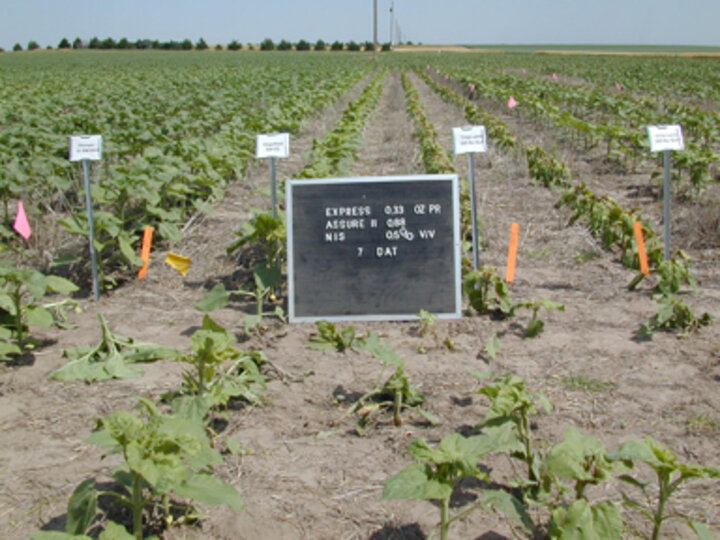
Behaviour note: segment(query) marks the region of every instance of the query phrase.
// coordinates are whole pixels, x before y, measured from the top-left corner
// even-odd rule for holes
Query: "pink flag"
[[[514,97],[514,96],[511,95],[507,103],[507,107],[511,109],[517,106],[519,104],[518,103]]]
[[[620,83],[616,83],[616,87],[618,91],[622,91],[623,88],[621,84]]]
[[[27,240],[31,236],[32,232],[26,215],[22,201],[18,201],[18,205],[17,212],[15,220],[13,227],[15,231],[19,233],[23,238]]]
[[[447,74],[444,75],[445,80],[448,80],[449,79],[449,75]]]
[[[438,69],[436,69],[436,74],[440,75],[438,74],[440,74],[440,70]]]
[[[475,91],[476,87],[474,83],[473,82],[470,86],[470,91],[473,92]]]
[[[553,79],[557,80],[558,78],[558,77],[557,73],[553,73],[552,76]]]
[[[522,68],[522,72],[523,74],[527,74],[527,70],[526,68]]]

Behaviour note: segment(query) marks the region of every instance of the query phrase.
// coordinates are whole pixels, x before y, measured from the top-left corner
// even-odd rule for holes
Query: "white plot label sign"
[[[651,152],[659,152],[669,150],[684,150],[684,143],[681,125],[657,125],[647,127],[650,142]]]
[[[102,135],[82,135],[80,136],[71,136],[70,140],[69,161],[75,161],[89,160],[94,161],[102,160]]]
[[[285,158],[289,156],[289,133],[275,133],[273,134],[261,134],[257,135],[256,144],[256,158]]]
[[[455,154],[474,153],[487,151],[487,143],[485,126],[466,126],[462,127],[457,127],[452,130],[453,134],[454,150]]]

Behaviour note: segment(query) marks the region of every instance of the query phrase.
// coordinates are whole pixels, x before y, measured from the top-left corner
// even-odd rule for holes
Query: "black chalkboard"
[[[301,180],[290,180],[286,182],[287,212],[289,313],[291,322],[325,320],[391,320],[414,319],[422,308],[440,317],[460,317],[460,260],[458,182],[456,175],[424,175],[418,176]]]

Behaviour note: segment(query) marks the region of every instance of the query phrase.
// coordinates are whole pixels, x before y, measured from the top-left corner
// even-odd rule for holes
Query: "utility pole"
[[[394,47],[393,35],[394,25],[394,0],[392,0],[390,10],[390,39],[389,39],[391,51]]]
[[[374,53],[374,57],[377,58],[378,50],[378,0],[374,0],[373,19],[373,33]]]

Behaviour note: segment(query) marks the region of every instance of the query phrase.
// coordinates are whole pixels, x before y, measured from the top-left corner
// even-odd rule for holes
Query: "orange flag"
[[[645,275],[649,275],[650,271],[646,252],[643,232],[641,223],[636,220],[633,225],[636,241],[638,252],[639,263],[641,272]]]
[[[506,282],[511,283],[514,279],[516,265],[519,228],[519,223],[511,223],[511,231],[508,254],[508,259],[506,273]]]
[[[145,264],[140,269],[138,273],[138,279],[142,279],[146,277],[148,271],[149,265],[149,259],[151,248],[154,230],[152,226],[146,226],[144,230],[142,242],[141,253],[141,257]]]

